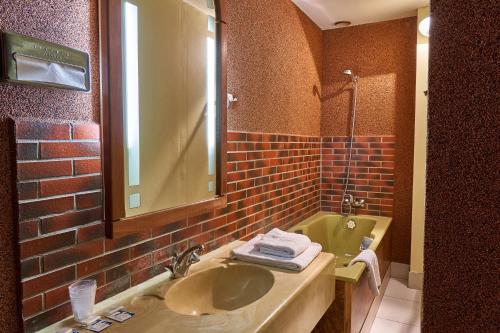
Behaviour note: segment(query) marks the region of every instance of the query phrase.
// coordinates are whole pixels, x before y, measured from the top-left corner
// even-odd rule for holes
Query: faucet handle
[[[364,208],[365,206],[365,200],[363,199],[356,199],[354,202],[354,207],[359,208]]]
[[[205,251],[205,246],[203,244],[200,244],[196,245],[187,250],[188,252],[189,250],[192,254],[196,254],[198,256],[203,252]]]
[[[172,258],[171,263],[170,265],[166,265],[165,268],[165,270],[170,271],[172,274],[175,273],[176,267],[175,269],[178,259],[178,254],[179,253],[175,252]]]
[[[196,263],[200,261],[200,256],[195,252],[193,252],[191,256],[190,261],[192,263]]]
[[[201,244],[202,245],[199,245],[195,246],[190,258],[191,263],[196,263],[200,261],[200,254],[205,251],[205,246]]]
[[[354,198],[353,195],[349,194],[344,194],[343,199],[343,204],[347,204],[345,205],[352,204],[354,202]]]

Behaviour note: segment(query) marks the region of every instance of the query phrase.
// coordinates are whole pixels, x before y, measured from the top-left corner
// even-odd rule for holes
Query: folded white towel
[[[283,231],[277,228],[274,228],[259,239],[255,244],[255,246],[261,253],[288,258],[293,258],[304,252],[311,244],[311,240],[307,236]]]
[[[266,265],[289,270],[300,271],[306,268],[322,250],[321,244],[313,243],[301,254],[294,258],[287,258],[265,254],[262,253],[254,246],[264,235],[259,235],[241,246],[232,250],[231,253],[232,258],[254,263]]]
[[[350,266],[357,262],[362,262],[366,263],[366,268],[367,266],[369,277],[368,275],[369,282],[369,286],[372,293],[376,296],[380,295],[379,288],[381,285],[381,281],[379,267],[377,257],[375,251],[369,249],[364,250],[349,263],[349,267]]]

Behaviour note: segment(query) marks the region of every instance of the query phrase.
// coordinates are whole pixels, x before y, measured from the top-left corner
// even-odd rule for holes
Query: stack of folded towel
[[[265,234],[260,234],[243,245],[237,248],[232,250],[232,257],[240,260],[282,268],[291,270],[300,271],[307,267],[320,252],[322,248],[320,244],[312,243],[308,237],[304,235],[286,232],[276,228]]]

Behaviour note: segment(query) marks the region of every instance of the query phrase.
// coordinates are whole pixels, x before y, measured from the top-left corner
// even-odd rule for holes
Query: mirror
[[[216,167],[215,135],[216,129],[216,79],[215,10],[213,2],[205,0],[125,0],[124,4],[123,25],[123,57],[125,160],[125,209],[127,217],[170,208],[210,199],[215,197]]]
[[[206,203],[221,197],[224,193],[225,137],[225,56],[224,29],[218,0],[100,0],[101,28],[101,48],[103,103],[103,148],[105,191],[105,220],[120,221],[148,214],[176,209],[189,206],[191,210],[199,212],[203,208],[191,209],[198,203]]]

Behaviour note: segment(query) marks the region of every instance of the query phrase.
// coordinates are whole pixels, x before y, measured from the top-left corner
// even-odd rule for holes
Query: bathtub
[[[378,247],[385,235],[391,223],[392,219],[388,217],[370,216],[362,215],[350,216],[349,219],[355,220],[356,226],[354,229],[348,229],[346,224],[347,218],[340,215],[330,213],[320,212],[291,228],[289,231],[304,234],[311,238],[312,241],[321,244],[324,252],[334,253],[336,257],[336,279],[353,283],[357,282],[361,276],[366,266],[364,263],[357,263],[350,267],[347,267],[348,263],[360,252],[360,245],[363,237],[369,237],[374,239],[369,248],[376,252]]]
[[[371,327],[367,314],[377,312],[381,297],[374,303],[375,298],[370,291],[365,263],[357,263],[347,268],[348,264],[360,251],[360,244],[364,236],[374,239],[369,248],[376,252],[379,263],[381,278],[385,277],[381,292],[382,294],[388,281],[390,261],[390,227],[392,218],[386,217],[359,215],[348,217],[356,222],[355,229],[347,229],[347,218],[332,213],[320,212],[303,221],[288,231],[305,234],[313,241],[321,244],[324,252],[334,253],[336,257],[336,285],[335,289],[336,295],[335,300],[312,332],[326,332],[349,333],[367,331],[367,327]]]

